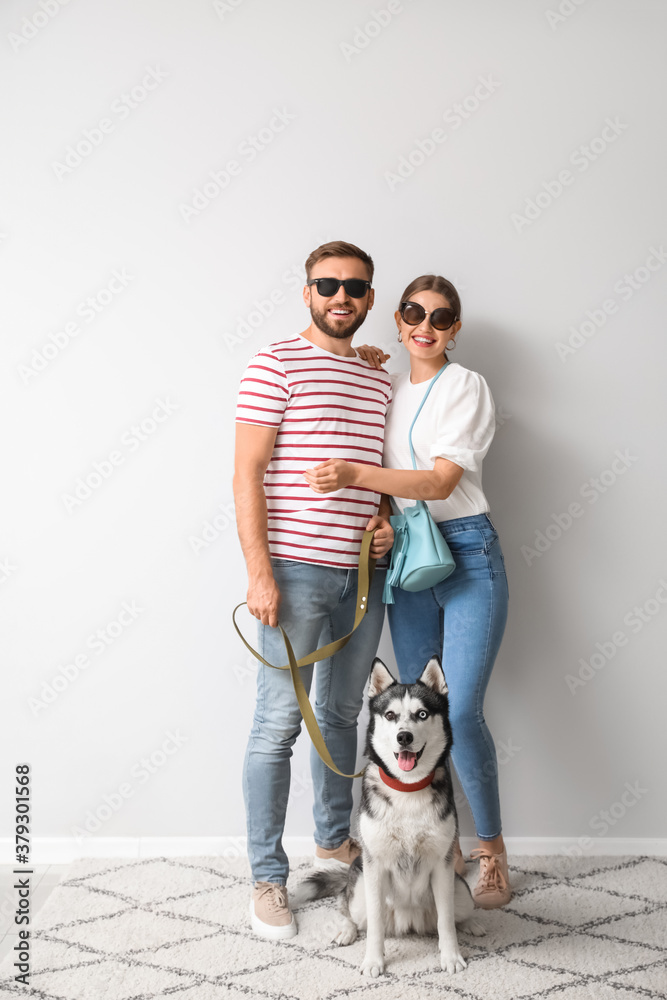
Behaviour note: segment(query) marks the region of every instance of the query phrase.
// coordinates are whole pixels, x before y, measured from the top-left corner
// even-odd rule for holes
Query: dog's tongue
[[[398,761],[399,768],[404,771],[410,771],[416,766],[416,753],[404,750],[399,752]]]

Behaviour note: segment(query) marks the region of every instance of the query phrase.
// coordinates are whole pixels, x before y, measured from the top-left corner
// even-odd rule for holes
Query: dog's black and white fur
[[[384,938],[412,932],[438,934],[441,966],[449,974],[467,967],[458,945],[456,924],[473,935],[485,934],[484,928],[472,917],[475,907],[467,882],[454,870],[454,844],[459,832],[449,764],[452,737],[448,709],[448,690],[439,658],[432,657],[416,684],[398,684],[381,660],[374,659],[368,690],[370,719],[365,751],[369,761],[363,777],[359,819],[359,835],[363,854],[347,869],[317,872],[308,876],[296,889],[291,901],[294,906],[329,895],[341,895],[340,906],[344,924],[333,940],[340,945],[352,944],[359,930],[367,930],[367,945],[361,973],[375,978],[384,971]],[[383,781],[380,771],[405,785],[416,784],[434,772],[433,781],[425,787],[411,791],[395,788]]]

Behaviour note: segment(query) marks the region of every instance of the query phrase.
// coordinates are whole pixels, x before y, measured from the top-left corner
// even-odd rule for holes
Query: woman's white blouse
[[[490,508],[482,489],[482,462],[489,448],[495,432],[495,404],[485,379],[478,373],[452,361],[434,385],[414,425],[412,439],[418,469],[432,470],[436,458],[442,457],[462,467],[464,471],[458,484],[447,499],[427,501],[428,509],[436,522],[488,512]],[[393,400],[388,410],[385,428],[383,467],[408,470],[413,468],[410,452],[408,435],[411,424],[429,385],[427,381],[412,385],[408,373],[392,374]],[[399,512],[414,504],[415,500],[393,497],[393,506]]]

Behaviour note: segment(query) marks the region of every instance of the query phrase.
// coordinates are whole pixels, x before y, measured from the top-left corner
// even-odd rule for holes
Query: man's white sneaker
[[[270,939],[279,939],[290,938],[297,934],[297,926],[295,917],[289,907],[287,890],[286,886],[275,883],[259,881],[255,883],[250,904],[251,925],[254,932],[260,936]]]

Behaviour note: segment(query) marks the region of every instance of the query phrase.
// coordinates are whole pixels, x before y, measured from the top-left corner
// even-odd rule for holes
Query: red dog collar
[[[388,775],[378,764],[379,773],[382,780],[388,786],[396,790],[407,792],[420,790],[430,785],[434,779],[435,771],[432,772],[419,782],[413,783],[405,783]]]

